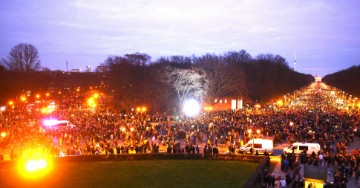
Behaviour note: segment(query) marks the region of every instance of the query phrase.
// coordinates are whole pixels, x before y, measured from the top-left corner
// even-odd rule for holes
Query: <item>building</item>
[[[204,108],[206,111],[210,110],[215,111],[232,110],[236,111],[237,110],[243,109],[243,99],[240,97],[223,97],[221,98],[216,98],[213,103],[214,104],[204,104]]]
[[[81,72],[81,70],[79,69],[72,69],[71,72]]]
[[[96,71],[97,72],[107,72],[109,69],[109,67],[107,66],[97,66]]]
[[[87,66],[86,67],[85,72],[91,72],[91,66],[89,65]]]

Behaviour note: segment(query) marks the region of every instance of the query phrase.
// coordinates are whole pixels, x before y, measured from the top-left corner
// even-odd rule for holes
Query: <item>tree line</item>
[[[224,97],[240,97],[250,103],[263,103],[275,100],[286,94],[304,86],[314,81],[313,76],[296,72],[289,67],[285,59],[279,55],[267,54],[261,54],[253,57],[244,50],[227,52],[220,55],[212,54],[207,54],[200,56],[176,56],[162,57],[152,62],[150,55],[143,53],[135,53],[122,56],[108,56],[100,66],[107,67],[106,71],[99,71],[88,73],[69,73],[61,71],[39,70],[39,66],[24,66],[31,69],[17,68],[22,66],[8,66],[14,63],[19,63],[11,58],[3,59],[0,80],[0,100],[4,100],[25,90],[47,91],[51,88],[61,89],[65,88],[86,87],[97,85],[102,85],[104,91],[113,97],[114,108],[122,110],[128,110],[136,105],[148,105],[152,111],[168,111],[180,109],[186,98],[194,98],[212,104],[215,98]],[[25,60],[23,64],[30,62]]]
[[[322,77],[322,81],[328,84],[338,88],[346,92],[354,95],[355,96],[360,96],[360,90],[359,83],[358,83],[360,79],[360,65],[356,65],[358,66],[353,66],[347,69],[336,72],[332,74],[326,75],[323,79]]]

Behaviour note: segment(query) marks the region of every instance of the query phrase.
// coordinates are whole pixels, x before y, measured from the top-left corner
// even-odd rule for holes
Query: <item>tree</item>
[[[245,93],[245,78],[243,70],[241,66],[236,66],[236,64],[230,64],[222,60],[224,59],[215,55],[208,54],[196,59],[195,64],[201,68],[206,73],[207,83],[207,87],[205,98],[204,98],[207,103],[212,104],[215,98],[222,97],[237,96],[243,96]]]
[[[2,59],[1,62],[8,70],[23,72],[30,72],[39,70],[41,67],[39,56],[39,54],[37,48],[31,44],[24,43],[20,43],[12,48],[9,55],[6,59]]]
[[[200,74],[202,73],[193,69],[183,69],[171,67],[169,67],[169,69],[166,74],[167,80],[177,93],[179,99],[180,109],[182,109],[185,99],[189,97],[202,98],[202,97],[205,93],[206,89],[206,79],[204,78],[204,74]]]

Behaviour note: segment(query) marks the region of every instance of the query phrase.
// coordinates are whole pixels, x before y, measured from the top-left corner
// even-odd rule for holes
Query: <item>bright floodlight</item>
[[[191,100],[188,100],[184,102],[183,111],[185,114],[186,115],[192,117],[192,116],[196,116],[200,111],[200,107],[199,103],[195,100],[193,99],[189,99]]]
[[[43,119],[43,124],[46,126],[50,127],[55,125],[58,124],[58,120],[54,119],[45,119],[44,121]]]

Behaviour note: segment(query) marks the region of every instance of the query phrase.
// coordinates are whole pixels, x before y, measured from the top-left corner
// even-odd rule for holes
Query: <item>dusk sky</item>
[[[31,43],[38,49],[42,66],[54,70],[66,70],[66,60],[69,70],[78,68],[84,70],[87,65],[91,66],[93,70],[99,65],[110,55],[122,56],[128,53],[140,52],[149,54],[155,60],[162,56],[180,55],[189,56],[193,55],[200,56],[209,53],[220,55],[229,51],[239,51],[244,49],[254,57],[259,54],[278,54],[286,59],[290,67],[294,67],[296,71],[309,74],[322,76],[360,64],[360,0],[295,0],[291,1],[279,0],[182,0],[177,1],[169,0],[128,0],[63,0],[59,1],[41,0],[1,0],[0,9],[0,58],[5,58],[13,46],[20,43]],[[293,62],[296,54],[297,63],[295,68]]]

